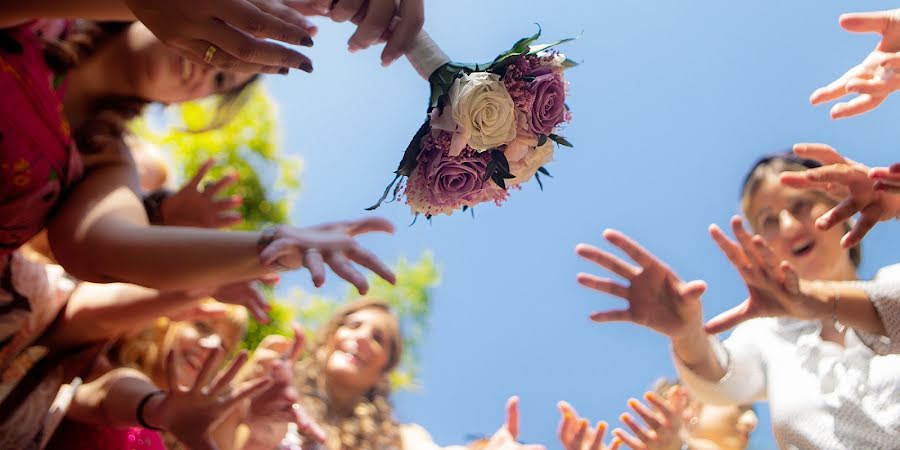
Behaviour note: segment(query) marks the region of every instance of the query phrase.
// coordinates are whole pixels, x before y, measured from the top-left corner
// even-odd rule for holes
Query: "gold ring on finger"
[[[204,62],[208,64],[211,63],[211,62],[217,51],[217,47],[213,45],[210,45],[207,49],[204,58]]]

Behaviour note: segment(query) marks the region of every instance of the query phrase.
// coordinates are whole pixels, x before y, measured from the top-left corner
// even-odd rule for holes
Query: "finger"
[[[724,232],[716,225],[711,225],[709,228],[710,235],[729,260],[741,273],[745,277],[750,276],[749,269],[751,266],[749,260],[740,245],[726,236]]]
[[[869,231],[880,221],[882,208],[878,203],[872,203],[861,211],[859,219],[852,228],[842,239],[841,243],[844,248],[851,248],[859,244]]]
[[[368,291],[369,285],[367,280],[359,271],[355,269],[346,257],[339,253],[332,253],[324,255],[324,259],[333,272],[343,279],[355,286],[361,295],[365,295]]]
[[[579,273],[576,278],[578,283],[585,287],[592,289],[628,300],[629,296],[628,292],[628,288],[612,280],[585,273]]]
[[[839,23],[845,30],[860,33],[880,33],[884,31],[891,22],[889,11],[877,11],[873,12],[848,13],[840,16]]]
[[[382,65],[387,66],[410,50],[422,29],[424,22],[424,4],[423,0],[402,0],[400,6],[400,21],[391,33],[386,46],[382,54]]]
[[[322,254],[317,250],[311,249],[304,252],[303,261],[304,266],[309,270],[312,281],[317,288],[321,287],[325,281],[325,263]]]
[[[178,356],[174,350],[170,350],[166,357],[166,372],[169,389],[173,391],[177,391],[181,389],[179,382]]]
[[[862,94],[846,102],[836,104],[831,111],[831,115],[833,119],[847,118],[861,114],[871,110],[879,106],[887,98],[884,96],[877,96],[866,94]]]
[[[645,442],[649,442],[653,440],[651,436],[652,431],[646,430],[628,413],[625,413],[620,416],[620,420],[624,423],[630,428],[637,438]]]
[[[330,16],[335,22],[344,22],[354,17],[360,10],[363,5],[363,0],[339,0],[334,3]]]
[[[808,170],[804,172],[807,179],[814,183],[836,183],[848,186],[859,180],[861,173],[855,170],[847,164],[832,164]]]
[[[299,52],[265,39],[265,37],[254,37],[254,33],[248,33],[226,26],[222,26],[213,41],[212,37],[205,37],[216,44],[220,51],[216,52],[212,59],[215,60],[220,53],[226,53],[234,56],[237,60],[282,68],[292,68],[299,69],[312,73],[312,63],[310,59]],[[230,67],[226,62],[218,66],[226,70],[238,70],[238,67]],[[310,42],[311,38],[307,32],[297,27]],[[283,24],[284,22],[272,16],[265,15]],[[298,41],[292,44],[302,44]],[[246,3],[244,2],[232,2],[236,3]]]
[[[887,183],[882,181],[877,181],[874,186],[875,191],[885,192],[893,195],[900,194],[900,184]]]
[[[588,450],[602,450],[603,440],[604,440],[606,431],[608,426],[606,422],[600,420],[596,425]]]
[[[223,50],[220,50],[218,45],[214,45],[208,41],[199,39],[185,43],[179,47],[183,52],[183,54],[194,62],[202,66],[210,65],[225,70],[248,73],[279,74],[286,75],[289,69],[281,66],[267,65],[251,62],[243,61]],[[211,58],[206,58],[211,48],[213,52]]]
[[[576,426],[574,435],[570,442],[570,447],[576,450],[580,450],[583,448],[583,444],[587,431],[589,427],[588,421],[584,419],[579,419]]]
[[[228,366],[227,369],[219,373],[210,384],[211,387],[210,394],[214,396],[219,396],[229,389],[232,380],[236,377],[240,370],[246,362],[248,358],[248,354],[246,350],[242,350],[232,361]]]
[[[318,31],[318,27],[296,8],[290,6],[290,1],[282,2],[269,2],[257,3],[257,7],[289,24],[295,25],[306,31],[311,37],[315,37]],[[313,46],[312,40],[304,42],[304,45]],[[316,15],[314,13],[309,15]]]
[[[753,246],[752,238],[745,228],[742,218],[739,216],[734,216],[731,221],[732,229],[734,235],[741,247],[751,266],[755,266],[761,264],[761,258],[756,251],[754,244]],[[752,267],[747,267],[745,270],[749,273],[755,273]]]
[[[670,423],[674,422],[677,418],[675,414],[663,398],[653,392],[647,392],[644,396],[645,400],[656,410],[659,415],[666,419]]]
[[[827,230],[852,218],[856,213],[860,211],[861,207],[854,198],[850,197],[842,201],[836,206],[827,212],[816,221],[816,226],[822,230]]]
[[[233,30],[239,30],[244,34],[262,39],[271,39],[289,44],[311,46],[312,42],[310,34],[304,27],[302,22],[298,23],[289,23],[261,9],[249,2],[228,2],[216,11],[218,18]],[[272,64],[263,60],[241,59],[251,62],[265,64]],[[221,27],[220,33],[226,30]]]
[[[706,282],[701,280],[696,280],[683,284],[678,291],[681,297],[686,299],[691,298],[698,298],[703,295],[706,291],[708,287]]]
[[[657,264],[662,265],[652,254],[623,233],[616,230],[605,230],[603,234],[606,239],[612,244],[620,248],[642,267],[645,267]]]
[[[560,439],[568,450],[570,447],[568,444],[570,436],[573,432],[572,428],[575,424],[575,419],[576,415],[573,408],[566,402],[560,401],[557,406],[561,413],[561,419],[559,429],[558,431]]]
[[[836,150],[830,145],[819,143],[798,143],[793,146],[793,152],[798,156],[802,158],[811,159],[818,161],[824,165],[835,164],[843,164],[847,163],[846,159]]]
[[[601,323],[614,322],[629,322],[633,321],[632,313],[628,310],[614,310],[610,311],[605,311],[595,312],[590,315],[590,319],[595,322]]]
[[[895,183],[900,183],[900,163],[892,165],[891,167],[878,167],[870,169],[869,177],[874,180],[880,180]]]
[[[396,276],[390,268],[378,258],[375,254],[368,250],[358,246],[353,246],[348,250],[347,255],[351,260],[360,265],[367,268],[383,279],[391,284],[396,284]]]
[[[206,388],[216,371],[217,366],[222,360],[224,353],[221,348],[214,348],[207,356],[204,361],[200,371],[194,383],[192,390],[196,392],[199,392]]]
[[[780,261],[771,248],[768,242],[761,235],[756,235],[752,238],[754,247],[757,253],[761,258],[763,265],[766,269],[766,273],[774,279],[781,281],[784,281],[777,274],[776,270],[779,266]]]
[[[345,224],[348,233],[352,236],[374,232],[382,232],[390,234],[394,234],[395,230],[393,224],[388,220],[378,217],[368,217],[362,219],[348,222]]]
[[[229,197],[222,199],[213,202],[213,210],[219,212],[221,216],[229,212],[234,209],[240,207],[243,203],[244,200],[242,196],[238,195],[234,195]],[[210,194],[210,197],[214,196],[216,194]],[[237,215],[240,217],[240,214]]]
[[[621,429],[617,428],[613,430],[613,434],[615,435],[619,442],[623,443],[630,448],[636,450],[648,450],[648,447],[639,439],[629,434]]]
[[[295,252],[296,250],[294,243],[286,239],[278,239],[266,246],[266,247],[260,254],[260,259],[264,267],[270,267],[278,260]]]
[[[748,299],[738,305],[727,311],[720,314],[707,322],[704,326],[704,330],[710,334],[718,334],[729,330],[746,321],[756,318],[758,316],[751,312],[750,304],[750,300]]]
[[[846,87],[846,83],[855,72],[859,70],[859,65],[850,70],[840,77],[823,87],[816,89],[811,95],[809,100],[811,104],[816,105],[838,99],[848,94]]]
[[[779,175],[780,182],[785,186],[792,187],[798,189],[810,189],[822,191],[832,199],[838,201],[850,195],[850,190],[846,185],[828,182],[815,182],[810,180],[807,175],[807,171],[798,171],[796,172],[784,172]]]
[[[202,192],[211,198],[217,196],[220,192],[228,187],[233,185],[237,182],[239,178],[236,173],[231,173],[212,183],[206,186]],[[234,197],[230,200],[234,201]]]
[[[585,244],[579,244],[576,248],[576,254],[583,258],[595,263],[626,279],[633,279],[639,273],[640,269],[629,264],[614,255],[591,245]]]
[[[293,362],[297,361],[302,353],[304,347],[305,341],[305,334],[302,328],[299,324],[295,323],[292,326],[294,334],[294,338],[291,349],[287,356],[289,361]]]
[[[215,165],[215,160],[211,158],[204,162],[195,174],[182,190],[189,189],[194,190],[194,191],[198,190],[199,185],[202,180],[206,175],[211,168]]]
[[[795,295],[800,294],[799,277],[792,265],[787,261],[782,261],[780,267],[784,281],[784,288],[790,293]]]
[[[887,80],[880,78],[864,79],[856,78],[847,82],[847,91],[859,94],[867,94],[875,96],[888,96],[893,90]]]
[[[641,417],[650,429],[656,430],[662,427],[662,422],[658,419],[656,414],[636,399],[628,399],[628,404],[631,409]]]
[[[356,31],[351,37],[349,41],[349,47],[350,51],[354,51],[365,49],[374,44],[388,28],[395,13],[395,0],[368,0],[368,6],[363,19]]]
[[[227,409],[239,402],[245,399],[251,398],[261,394],[267,390],[273,383],[272,379],[267,377],[260,377],[260,378],[242,383],[233,391],[229,394],[225,395],[221,401],[223,408],[221,409]]]
[[[623,442],[620,438],[616,437],[611,442],[609,446],[608,450],[619,450]]]
[[[506,406],[506,428],[513,439],[517,439],[519,432],[519,399],[516,395],[508,399]]]

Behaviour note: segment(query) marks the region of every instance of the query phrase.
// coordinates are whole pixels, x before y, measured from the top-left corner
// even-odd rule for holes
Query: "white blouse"
[[[782,449],[816,449],[853,450],[900,449],[900,355],[894,355],[900,347],[900,265],[882,270],[874,282],[858,282],[875,304],[888,330],[889,338],[846,332],[844,347],[821,339],[821,323],[788,319],[755,319],[738,326],[724,343],[711,336],[716,354],[727,373],[719,382],[711,382],[694,373],[675,357],[675,365],[684,384],[702,401],[717,404],[743,404],[768,400],[775,438]]]

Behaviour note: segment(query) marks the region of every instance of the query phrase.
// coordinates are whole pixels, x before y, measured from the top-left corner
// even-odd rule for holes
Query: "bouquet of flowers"
[[[508,197],[509,191],[534,178],[543,189],[540,174],[551,175],[543,166],[553,160],[555,144],[571,147],[571,143],[557,133],[559,126],[571,119],[566,101],[567,89],[564,71],[577,65],[553,48],[573,39],[535,45],[541,34],[540,30],[534,35],[520,40],[510,49],[486,64],[453,63],[423,31],[407,57],[420,75],[430,82],[431,93],[426,119],[408,146],[392,181],[377,204],[367,210],[377,209],[390,195],[393,199],[404,198],[416,215],[422,214],[429,218],[441,214],[449,215],[458,210],[464,211],[485,201],[499,205]]]

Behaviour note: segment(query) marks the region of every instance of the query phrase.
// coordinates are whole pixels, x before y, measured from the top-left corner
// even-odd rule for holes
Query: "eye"
[[[759,230],[765,235],[770,235],[778,232],[779,222],[777,218],[773,215],[767,215],[759,218]]]
[[[812,201],[808,199],[797,199],[791,206],[791,213],[795,216],[793,217],[802,218],[807,217],[810,213],[813,205]]]
[[[345,327],[351,329],[356,329],[360,327],[361,326],[361,322],[357,320],[352,320],[344,324]]]
[[[203,322],[199,321],[195,321],[193,324],[194,328],[198,331],[199,334],[204,335],[210,335],[214,333],[214,330],[207,324]]]
[[[215,86],[217,91],[220,91],[224,89],[226,78],[224,72],[219,71],[221,72],[217,72],[214,78]]]
[[[382,331],[380,330],[375,330],[373,333],[373,338],[378,344],[383,346],[384,344],[384,335]]]

